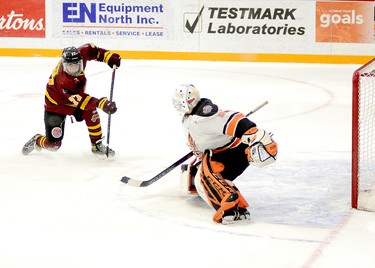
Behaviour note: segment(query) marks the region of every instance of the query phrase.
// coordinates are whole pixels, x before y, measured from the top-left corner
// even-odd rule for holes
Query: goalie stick
[[[149,180],[143,181],[132,179],[126,176],[122,177],[121,181],[130,185],[138,187],[143,187],[148,186],[167,174],[175,168],[184,162],[188,159],[193,156],[193,152],[190,152],[177,161]]]
[[[246,113],[246,117],[247,117],[254,113],[269,103],[268,102],[267,100],[265,101],[257,107],[255,108],[247,114]]]
[[[178,166],[183,163],[191,157],[193,156],[193,152],[190,152],[184,156],[168,167],[159,173],[149,180],[143,180],[145,181],[133,179],[129,177],[125,176],[123,176],[121,180],[122,182],[132,186],[139,187],[145,187],[150,185],[157,181],[161,178],[163,177],[174,169]],[[254,113],[263,107],[268,104],[268,101],[265,101],[257,107],[248,113],[246,116],[247,117]]]

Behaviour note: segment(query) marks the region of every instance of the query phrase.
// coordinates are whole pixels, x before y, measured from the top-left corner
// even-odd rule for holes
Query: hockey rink
[[[85,124],[67,119],[62,147],[58,152],[33,152],[26,157],[21,154],[22,145],[36,133],[44,133],[43,110],[45,85],[59,58],[22,58],[0,57],[0,129],[0,268],[101,268],[106,267],[229,268],[268,267],[272,268],[327,267],[375,267],[375,214],[351,209],[350,201],[351,181],[351,85],[352,73],[359,65],[166,61],[123,60],[116,74],[113,97],[119,107],[111,122],[110,145],[116,152],[116,159],[100,160],[92,154]],[[210,98],[222,108],[240,111],[245,114],[266,100],[270,103],[250,117],[259,127],[274,133],[274,138],[279,144],[278,162],[262,169],[250,167],[234,182],[250,204],[251,221],[225,226],[212,222],[214,211],[197,196],[183,196],[179,190],[179,167],[147,188],[135,188],[119,181],[124,175],[141,180],[148,180],[188,152],[179,116],[172,106],[171,99],[173,89],[181,83],[192,83],[200,90],[201,96]],[[88,80],[87,93],[98,98],[110,95],[111,70],[105,63],[89,62],[86,71]],[[108,116],[100,111],[103,134],[107,133]]]

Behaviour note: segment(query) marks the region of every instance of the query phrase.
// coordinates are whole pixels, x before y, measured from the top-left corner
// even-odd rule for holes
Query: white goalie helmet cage
[[[182,84],[176,88],[172,99],[173,103],[174,106],[177,111],[182,114],[189,114],[197,104],[200,100],[200,94],[198,90],[196,89],[194,85],[190,84]]]

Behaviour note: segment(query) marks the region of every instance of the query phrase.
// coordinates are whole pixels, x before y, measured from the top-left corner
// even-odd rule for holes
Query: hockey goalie
[[[209,99],[200,97],[199,91],[192,84],[185,84],[178,87],[175,91],[172,99],[174,107],[182,116],[182,123],[190,149],[194,152],[195,157],[191,163],[182,166],[181,180],[181,190],[188,194],[197,194],[216,211],[212,219],[217,223],[228,224],[238,221],[250,220],[250,213],[248,209],[248,203],[233,182],[239,176],[245,171],[248,166],[262,167],[274,163],[277,157],[278,145],[266,131],[257,128],[257,125],[240,112],[222,110]]]

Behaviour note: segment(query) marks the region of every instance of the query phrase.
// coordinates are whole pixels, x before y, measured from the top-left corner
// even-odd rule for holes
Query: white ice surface
[[[375,214],[350,209],[351,165],[351,76],[358,65],[335,65],[305,64],[122,60],[122,67],[115,73],[114,98],[118,106],[118,112],[112,116],[110,144],[117,154],[115,160],[99,160],[91,154],[86,125],[67,119],[63,147],[57,152],[32,152],[28,157],[21,154],[22,145],[36,133],[44,133],[43,110],[45,84],[58,59],[54,58],[21,58],[1,57],[0,62],[0,256],[0,268],[165,267],[224,268],[231,267],[375,267]],[[250,168],[234,182],[249,202],[252,221],[227,227],[212,222],[213,211],[198,197],[184,197],[179,190],[179,169],[177,168],[154,184],[145,188],[135,188],[119,181],[123,175],[142,180],[149,179],[188,152],[183,135],[179,117],[171,105],[171,93],[175,86],[185,82],[195,84],[202,96],[210,98],[223,108],[247,112],[267,99],[270,103],[251,117],[261,128],[274,132],[274,139],[279,143],[279,158],[275,164],[263,169]],[[97,97],[110,96],[111,69],[103,63],[90,62],[86,71],[88,79],[87,93]],[[107,132],[107,115],[100,111],[103,134]]]

